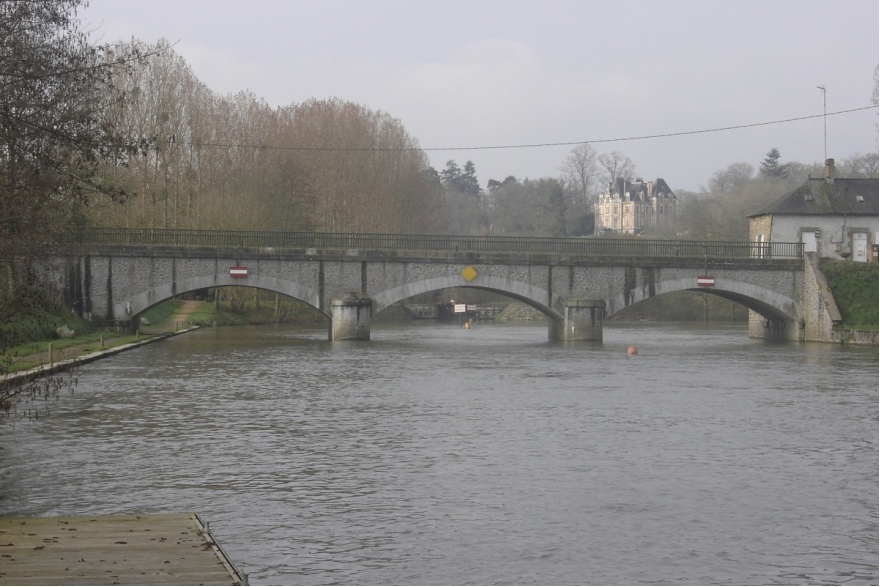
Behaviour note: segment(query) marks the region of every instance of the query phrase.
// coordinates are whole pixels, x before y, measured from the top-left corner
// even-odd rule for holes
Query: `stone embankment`
[[[839,327],[842,317],[827,280],[820,268],[818,254],[809,251],[805,255],[804,314],[804,341],[809,342],[817,342],[874,346],[878,346],[878,331],[869,331],[845,329]]]

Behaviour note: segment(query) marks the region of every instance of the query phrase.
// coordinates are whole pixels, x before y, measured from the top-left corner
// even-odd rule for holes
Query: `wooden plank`
[[[92,516],[67,516],[36,518],[0,518],[0,585],[114,585],[240,585],[246,582],[194,513],[167,514]]]

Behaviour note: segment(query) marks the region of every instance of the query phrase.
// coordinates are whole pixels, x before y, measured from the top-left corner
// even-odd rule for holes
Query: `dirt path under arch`
[[[175,329],[177,325],[185,326],[188,319],[199,307],[204,302],[198,301],[185,300],[181,302],[177,310],[169,319],[167,324],[163,325],[165,330],[171,329]]]

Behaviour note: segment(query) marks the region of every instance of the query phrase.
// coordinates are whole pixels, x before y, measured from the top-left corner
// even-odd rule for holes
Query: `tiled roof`
[[[811,178],[795,190],[772,203],[764,209],[749,215],[749,217],[768,215],[835,215],[839,214],[878,215],[878,179],[845,179],[837,178],[830,182],[823,178]]]

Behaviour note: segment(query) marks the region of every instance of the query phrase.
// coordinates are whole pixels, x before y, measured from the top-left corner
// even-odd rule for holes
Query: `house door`
[[[860,262],[867,262],[867,233],[863,232],[855,232],[857,233],[852,233],[853,261]]]
[[[804,253],[811,252],[817,252],[817,242],[816,235],[815,231],[811,230],[812,231],[801,231],[801,241],[804,246]]]

